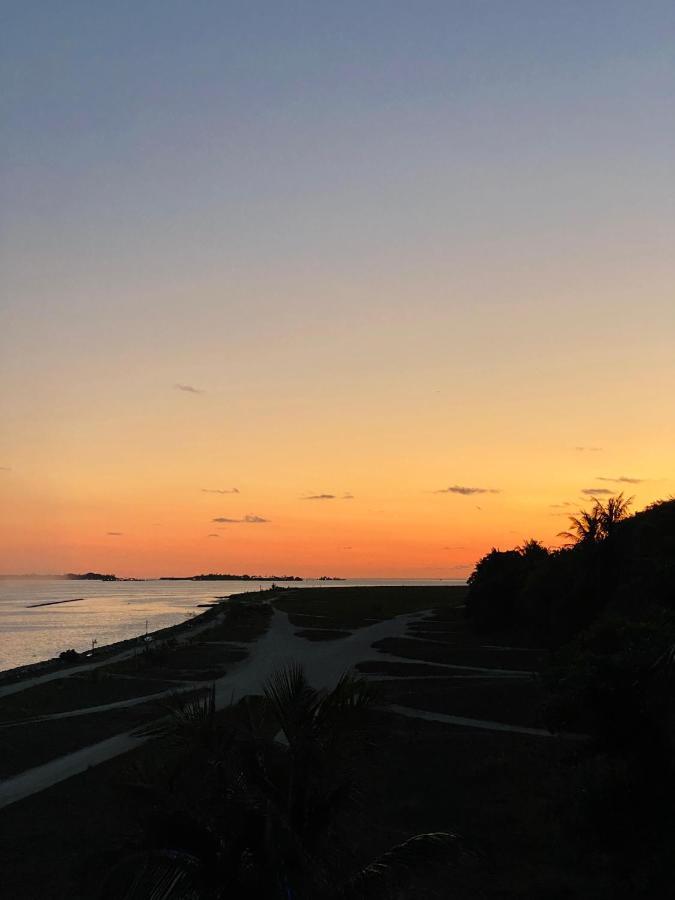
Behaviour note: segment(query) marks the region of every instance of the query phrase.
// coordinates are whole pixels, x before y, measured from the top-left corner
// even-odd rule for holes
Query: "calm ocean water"
[[[108,582],[53,580],[0,580],[0,670],[48,659],[71,647],[81,652],[90,648],[94,639],[100,646],[136,636],[148,630],[152,631],[182,622],[201,611],[199,604],[232,594],[269,588],[269,583],[246,581],[201,582],[181,581]],[[319,586],[327,588],[349,585],[387,585],[462,584],[457,580],[371,580],[332,582],[303,581],[301,586]],[[78,598],[78,602],[28,609],[30,604]]]

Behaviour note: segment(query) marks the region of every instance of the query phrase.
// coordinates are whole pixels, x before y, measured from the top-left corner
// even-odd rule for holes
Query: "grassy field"
[[[375,621],[380,621],[397,615],[436,608],[444,610],[459,607],[465,602],[467,588],[463,586],[411,586],[399,587],[372,587],[306,588],[292,588],[283,590],[274,600],[274,605],[289,614],[292,622],[305,628],[318,627],[355,627]]]
[[[96,706],[160,692],[172,686],[158,677],[117,677],[109,671],[98,669],[67,677],[61,680],[49,682],[0,699],[0,726],[5,722],[36,717]]]
[[[57,719],[36,723],[28,723],[0,729],[0,779],[5,778],[43,764],[75,750],[98,742],[115,735],[129,731],[167,714],[166,708],[160,703],[155,701],[123,709],[116,709],[68,719]],[[0,822],[7,812],[0,809]]]

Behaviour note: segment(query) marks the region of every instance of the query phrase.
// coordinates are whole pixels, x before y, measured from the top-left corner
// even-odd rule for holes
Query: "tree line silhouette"
[[[467,611],[477,630],[524,631],[547,643],[553,652],[544,676],[550,694],[543,714],[551,730],[582,732],[590,738],[572,759],[576,790],[570,798],[565,815],[580,846],[593,847],[611,861],[620,885],[614,887],[614,896],[647,897],[667,896],[671,893],[675,842],[675,499],[656,502],[631,516],[631,499],[619,494],[603,502],[594,498],[592,507],[570,517],[570,528],[560,534],[567,545],[551,551],[534,539],[510,551],[491,550],[478,564],[470,577]]]

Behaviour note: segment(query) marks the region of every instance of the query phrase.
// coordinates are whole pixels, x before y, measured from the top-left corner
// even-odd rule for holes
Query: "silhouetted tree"
[[[581,510],[577,516],[570,516],[570,529],[559,533],[558,536],[567,539],[570,543],[578,545],[580,544],[584,545],[593,544],[603,539],[599,505],[596,501],[596,505],[590,510]]]
[[[626,519],[634,498],[624,498],[623,494],[621,491],[618,495],[608,498],[605,504],[597,503],[603,537],[607,538],[613,533],[618,523]]]
[[[527,620],[528,614],[522,607],[520,602],[522,592],[528,580],[549,558],[549,550],[537,540],[531,539],[514,550],[500,551],[494,548],[478,562],[468,580],[469,590],[467,601],[467,612],[478,628],[499,628],[515,624],[521,624]]]
[[[614,530],[617,524],[627,517],[633,498],[624,498],[622,491],[614,497],[609,497],[605,504],[593,497],[594,505],[590,510],[581,510],[577,516],[570,516],[570,530],[560,532],[558,536],[566,538],[573,544],[591,545],[605,540]]]

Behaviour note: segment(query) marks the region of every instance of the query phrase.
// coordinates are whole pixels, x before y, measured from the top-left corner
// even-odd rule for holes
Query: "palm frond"
[[[199,860],[187,854],[169,850],[138,853],[127,857],[110,871],[102,886],[100,896],[105,900],[172,900],[198,900],[202,895],[198,885]]]
[[[263,692],[277,719],[279,726],[290,746],[294,744],[302,732],[306,731],[314,715],[319,698],[317,692],[311,688],[301,665],[292,663],[275,671],[264,684]]]
[[[387,898],[391,896],[391,891],[414,884],[415,880],[423,874],[428,876],[430,868],[453,868],[463,863],[473,861],[478,858],[478,854],[468,848],[463,838],[455,834],[446,832],[437,832],[417,835],[402,843],[393,847],[353,876],[340,889],[339,897],[360,898]]]
[[[208,687],[189,694],[173,693],[163,705],[169,710],[169,722],[167,730],[188,741],[209,742],[215,734],[215,715],[216,711],[215,690],[215,683]]]

